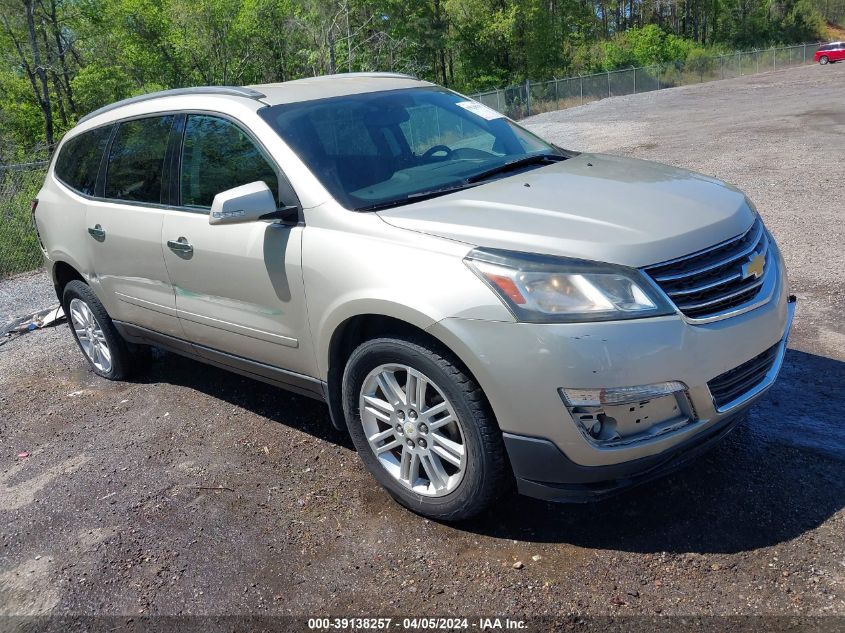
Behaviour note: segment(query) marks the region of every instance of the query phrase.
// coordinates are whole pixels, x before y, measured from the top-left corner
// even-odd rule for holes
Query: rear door
[[[183,336],[176,312],[175,298],[161,250],[161,236],[163,217],[164,166],[171,129],[176,119],[175,114],[132,119],[118,123],[113,133],[104,161],[98,195],[88,202],[86,213],[89,252],[93,270],[93,282],[100,290],[99,295],[113,318],[173,336]]]
[[[239,224],[209,225],[209,211],[215,194],[248,183],[264,180],[282,205],[297,205],[292,189],[285,185],[284,201],[279,195],[281,172],[258,142],[237,122],[217,115],[197,113],[186,115],[180,159],[174,162],[178,209],[165,213],[162,237],[165,260],[176,294],[176,306],[187,339],[199,345],[196,352],[216,361],[242,367],[244,359],[306,375],[314,375],[314,358],[308,333],[301,265],[302,226],[281,225],[268,220]],[[251,367],[250,371],[262,372],[261,368]]]
[[[845,60],[845,42],[840,42],[830,53],[830,57],[832,61],[841,61]]]

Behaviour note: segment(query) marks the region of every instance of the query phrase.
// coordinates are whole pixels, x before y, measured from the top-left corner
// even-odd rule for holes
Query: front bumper
[[[624,322],[546,325],[446,319],[428,330],[446,343],[464,360],[486,393],[501,428],[520,491],[531,496],[564,501],[590,500],[662,475],[695,457],[721,439],[741,420],[746,409],[772,385],[782,363],[795,305],[787,296],[785,281],[781,281],[770,302],[742,315],[708,324],[691,324],[678,317],[661,317]],[[560,387],[596,388],[650,384],[678,380],[689,386],[686,395],[694,412],[690,422],[666,433],[628,444],[600,446],[590,442],[562,402],[557,391]],[[726,406],[716,406],[707,382],[749,361],[775,345],[777,350],[775,361],[762,382]]]
[[[647,482],[675,471],[713,447],[744,419],[747,408],[772,386],[782,366],[795,307],[795,297],[790,297],[787,304],[788,316],[785,333],[778,344],[773,363],[762,381],[740,398],[726,406],[717,409],[721,414],[715,424],[661,453],[614,465],[586,467],[573,463],[553,444],[547,440],[505,433],[504,440],[520,493],[549,501],[582,502],[598,500],[630,487]]]
[[[675,471],[709,450],[733,430],[745,417],[744,411],[720,421],[716,425],[663,453],[614,465],[586,467],[573,463],[554,444],[545,440],[504,433],[504,441],[516,479],[518,490],[521,494],[549,501],[573,503],[597,501],[631,487],[651,481]]]

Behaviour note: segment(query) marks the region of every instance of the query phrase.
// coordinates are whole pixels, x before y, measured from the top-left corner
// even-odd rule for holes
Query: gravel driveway
[[[556,506],[517,497],[506,498],[491,514],[461,526],[440,525],[405,512],[383,493],[361,466],[347,439],[330,428],[324,405],[172,355],[158,354],[149,373],[130,383],[109,383],[89,373],[65,326],[35,332],[0,346],[0,614],[171,615],[184,614],[549,616],[578,628],[568,616],[687,615],[839,615],[825,624],[845,627],[845,340],[845,200],[841,194],[845,140],[845,65],[807,67],[666,91],[616,98],[527,120],[529,127],[563,146],[652,159],[705,172],[742,187],[755,202],[783,249],[800,303],[781,381],[722,445],[680,473],[593,506]],[[0,282],[0,316],[6,318],[48,305],[51,289],[42,274]]]

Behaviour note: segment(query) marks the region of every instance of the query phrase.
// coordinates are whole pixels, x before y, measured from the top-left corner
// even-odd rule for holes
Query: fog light
[[[670,381],[666,382],[637,386],[594,389],[582,389],[562,388],[558,390],[564,404],[570,407],[596,407],[604,405],[617,405],[641,401],[668,395],[687,389],[686,385],[677,381]]]

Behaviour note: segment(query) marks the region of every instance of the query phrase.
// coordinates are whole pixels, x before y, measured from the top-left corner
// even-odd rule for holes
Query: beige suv
[[[348,430],[364,463],[391,495],[416,512],[446,520],[464,519],[486,508],[514,483],[521,493],[558,501],[597,499],[674,469],[724,436],[774,381],[782,362],[793,312],[782,257],[754,207],[740,191],[708,177],[653,163],[566,151],[544,141],[495,111],[444,88],[398,74],[353,74],[250,87],[213,87],[173,90],[123,101],[88,115],[62,140],[33,210],[48,266],[77,342],[96,373],[111,380],[127,377],[149,344],[326,401],[333,425]]]

